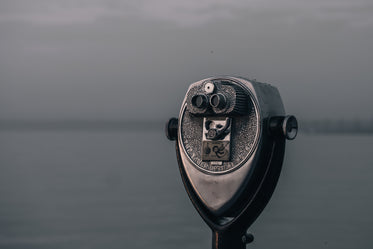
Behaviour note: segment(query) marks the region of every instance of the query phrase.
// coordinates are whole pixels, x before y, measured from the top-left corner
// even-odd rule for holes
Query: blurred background
[[[174,144],[166,140],[162,129],[168,117],[177,116],[183,97],[190,83],[210,76],[235,75],[273,84],[281,93],[287,113],[295,115],[299,120],[301,132],[295,141],[288,142],[283,172],[274,195],[266,209],[250,229],[257,239],[247,248],[369,248],[373,246],[371,236],[373,201],[373,160],[371,156],[373,145],[373,75],[373,3],[367,0],[279,1],[270,0],[256,1],[201,0],[197,1],[142,0],[134,1],[106,0],[0,0],[0,248],[210,248],[211,233],[194,209],[185,192],[178,172]]]

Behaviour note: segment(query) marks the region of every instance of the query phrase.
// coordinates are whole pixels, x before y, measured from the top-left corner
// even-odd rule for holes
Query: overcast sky
[[[286,0],[228,1],[200,0],[196,1],[148,0],[127,1],[105,0],[0,0],[0,119],[145,119],[164,119],[177,114],[186,90],[190,83],[213,75],[239,75],[270,83],[278,87],[283,98],[287,112],[302,118],[373,118],[373,0],[327,0],[305,1]]]

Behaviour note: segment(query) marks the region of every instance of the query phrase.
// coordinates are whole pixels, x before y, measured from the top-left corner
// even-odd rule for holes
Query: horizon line
[[[0,131],[55,131],[62,130],[93,131],[97,130],[118,131],[134,130],[151,131],[164,131],[166,122],[168,120],[160,120],[152,119],[148,120],[134,119],[127,120],[123,119],[0,119]],[[344,120],[342,125],[338,125],[338,120],[321,120],[302,120],[299,125],[299,131],[303,133],[361,133],[373,133],[373,121],[368,120],[364,121],[355,119],[349,120]],[[357,120],[360,125],[355,125]]]

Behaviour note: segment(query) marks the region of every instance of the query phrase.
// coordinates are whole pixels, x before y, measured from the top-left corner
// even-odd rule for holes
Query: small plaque
[[[231,127],[231,118],[220,118],[214,117],[216,118],[204,118],[203,122],[202,153],[202,161],[230,161],[230,149]]]

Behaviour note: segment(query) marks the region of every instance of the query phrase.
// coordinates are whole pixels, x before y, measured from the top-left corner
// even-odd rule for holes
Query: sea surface
[[[167,141],[162,130],[105,130],[57,130],[0,131],[0,248],[41,249],[45,248],[78,249],[138,249],[211,248],[211,232],[194,209],[185,192],[179,175],[173,142]],[[283,169],[278,185],[269,204],[249,230],[255,237],[255,241],[246,247],[256,249],[303,249],[327,248],[344,249],[362,249],[373,248],[373,135],[317,135],[300,133],[296,140],[288,142]]]

